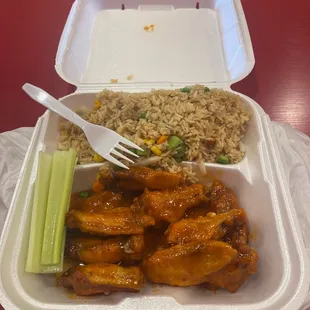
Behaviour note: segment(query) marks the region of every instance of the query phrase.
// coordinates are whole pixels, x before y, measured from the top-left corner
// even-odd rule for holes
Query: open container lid
[[[254,58],[251,41],[242,7],[239,0],[233,1],[209,0],[199,1],[143,1],[143,6],[137,1],[87,0],[77,0],[73,6],[62,36],[56,59],[56,71],[65,81],[78,87],[78,91],[98,90],[109,87],[125,88],[129,86],[137,88],[164,88],[180,85],[204,84],[213,87],[227,88],[232,84],[241,80],[250,73],[254,65]]]

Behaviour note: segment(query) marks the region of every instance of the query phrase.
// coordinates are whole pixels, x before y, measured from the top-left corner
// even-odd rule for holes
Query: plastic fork
[[[121,158],[131,163],[135,162],[118,151],[124,152],[138,158],[140,157],[128,149],[124,146],[143,151],[140,147],[113,131],[105,127],[89,123],[49,94],[40,88],[30,84],[26,83],[22,88],[32,99],[54,112],[81,128],[84,132],[88,141],[95,152],[102,156],[106,160],[116,165],[125,169],[129,168],[114,157]]]

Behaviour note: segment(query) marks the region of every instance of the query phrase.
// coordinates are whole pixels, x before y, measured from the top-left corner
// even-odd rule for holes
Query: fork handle
[[[43,90],[38,87],[35,86],[28,83],[26,83],[22,88],[30,97],[45,107],[54,112],[83,129],[84,130],[88,123],[78,115],[59,101]]]

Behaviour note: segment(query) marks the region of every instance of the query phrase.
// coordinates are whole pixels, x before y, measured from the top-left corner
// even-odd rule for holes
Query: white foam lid
[[[76,1],[63,33],[56,60],[56,69],[59,75],[66,81],[79,87],[88,88],[94,88],[96,84],[98,89],[110,84],[112,80],[117,80],[119,88],[126,84],[140,85],[144,84],[154,87],[164,84],[193,84],[198,83],[218,87],[228,86],[242,79],[249,74],[254,65],[254,57],[249,34],[241,5],[238,1],[200,1],[200,9],[195,9],[195,1],[173,1],[175,5],[166,5],[164,1],[153,1],[162,4],[156,5],[148,5],[149,1],[143,1],[144,5],[139,5],[134,1],[126,1],[126,10],[121,10],[121,1],[107,1],[91,0],[87,5],[82,1]],[[146,31],[144,28],[154,24],[154,31]]]

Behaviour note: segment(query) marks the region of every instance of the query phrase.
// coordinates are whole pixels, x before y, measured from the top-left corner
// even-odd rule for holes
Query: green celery
[[[50,180],[53,156],[40,151],[39,157],[38,170],[35,184],[33,205],[32,212],[30,234],[26,267],[26,272],[39,273],[44,271],[40,262],[43,238],[47,204],[48,196],[48,192],[50,184]]]
[[[66,161],[66,171],[64,183],[63,192],[62,202],[60,206],[60,211],[58,215],[58,220],[56,228],[55,243],[54,249],[53,256],[56,257],[58,262],[61,260],[61,256],[63,252],[65,243],[64,244],[66,231],[65,228],[65,217],[68,210],[70,201],[73,182],[74,172],[74,167],[75,169],[77,155],[75,150],[71,149],[67,152]]]
[[[67,152],[57,151],[54,153],[53,160],[51,178],[48,198],[44,232],[42,252],[41,255],[41,264],[46,265],[54,265],[61,264],[62,257],[61,256],[63,251],[65,234],[65,230],[64,226],[65,222],[65,215],[68,208],[73,180],[74,168],[76,161],[76,152],[72,149]]]

